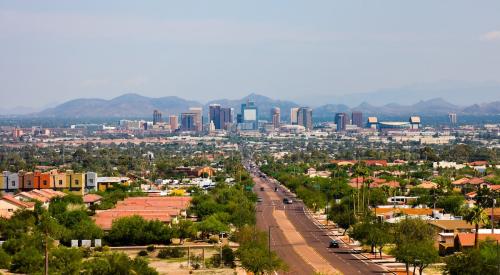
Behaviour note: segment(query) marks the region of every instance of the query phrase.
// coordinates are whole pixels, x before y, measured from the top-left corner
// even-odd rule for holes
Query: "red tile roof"
[[[474,246],[475,234],[473,233],[459,233],[456,238],[458,238],[459,242],[462,247],[470,247]],[[480,234],[482,233],[478,234],[478,240],[483,241],[487,239],[498,240],[500,241],[500,234]]]
[[[147,220],[159,220],[163,222],[170,222],[173,217],[180,215],[181,211],[186,209],[190,206],[191,197],[129,197],[123,201],[119,201],[114,209],[102,211],[96,214],[94,218],[97,225],[101,227],[102,229],[107,230],[111,229],[112,223],[115,220],[123,217],[127,217],[135,215],[138,215]]]
[[[103,198],[99,195],[95,194],[87,194],[83,196],[83,202],[86,203],[93,203],[101,200]]]
[[[9,203],[18,206],[16,207],[25,208],[29,208],[34,206],[34,204],[32,203],[24,202],[19,200],[15,198],[11,195],[3,195],[2,199],[1,197],[0,199],[5,201]]]

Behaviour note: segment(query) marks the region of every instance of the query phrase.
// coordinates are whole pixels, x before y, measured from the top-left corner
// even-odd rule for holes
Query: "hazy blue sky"
[[[16,101],[12,105],[37,106],[79,97],[96,97],[109,98],[128,92],[136,92],[149,96],[178,95],[190,99],[205,100],[225,97],[234,98],[254,92],[277,98],[296,98],[305,95],[346,94],[441,80],[500,81],[500,1],[421,0],[417,1],[386,0],[346,1],[146,1],[45,1],[0,1],[0,101]]]

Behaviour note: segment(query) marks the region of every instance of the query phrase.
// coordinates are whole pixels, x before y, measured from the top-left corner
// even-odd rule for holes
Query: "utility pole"
[[[494,197],[492,200],[493,204],[492,202],[491,213],[491,234],[494,234],[494,211],[496,204],[496,200]],[[497,243],[498,245],[498,240]]]

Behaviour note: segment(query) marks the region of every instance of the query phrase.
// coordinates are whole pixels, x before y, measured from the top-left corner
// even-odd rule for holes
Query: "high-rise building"
[[[184,112],[186,113],[181,113],[181,130],[184,131],[197,131],[198,127],[197,126],[197,115],[199,114],[192,112]]]
[[[154,110],[153,115],[153,125],[155,125],[162,122],[162,113],[157,110]]]
[[[280,112],[280,108],[276,107],[275,107],[271,109],[271,114],[272,122],[273,126],[275,129],[280,127],[280,119],[281,121]]]
[[[298,109],[297,116],[297,124],[305,127],[305,129],[310,130],[313,128],[312,121],[312,109],[308,107],[302,107]]]
[[[290,109],[290,124],[295,125],[299,124],[298,123],[298,110],[300,109],[295,107]]]
[[[214,126],[215,127],[213,128],[218,130],[223,128],[221,118],[221,106],[218,104],[211,104],[209,107],[209,123],[213,123]]]
[[[234,123],[234,110],[235,109],[227,107],[229,108],[221,108],[221,124],[222,129],[227,129],[230,124]]]
[[[241,104],[241,122],[240,129],[243,130],[257,130],[258,128],[258,109],[254,102],[250,101],[246,101],[248,102]]]
[[[172,131],[173,131],[177,130],[179,126],[178,123],[178,117],[176,115],[172,115],[170,116],[169,117],[169,123],[171,130]]]
[[[203,131],[203,123],[202,108],[200,107],[190,107],[189,110],[190,113],[194,113],[195,115],[194,121],[195,125],[194,126],[195,130],[193,131],[197,131],[199,132]]]
[[[358,126],[360,128],[364,127],[363,126],[363,116],[362,112],[360,112],[354,111],[356,112],[352,112],[352,124]]]
[[[348,121],[348,115],[345,113],[336,113],[335,118],[335,122],[337,126],[337,131],[345,131],[347,127]]]
[[[449,113],[448,118],[449,116],[449,121],[450,125],[454,126],[455,125],[457,124],[457,114],[455,113]]]

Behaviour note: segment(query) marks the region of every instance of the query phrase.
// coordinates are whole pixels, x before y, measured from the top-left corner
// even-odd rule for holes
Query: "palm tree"
[[[469,210],[465,216],[466,221],[470,223],[475,225],[475,231],[474,248],[478,248],[478,236],[479,224],[483,224],[488,222],[488,217],[483,208],[479,206],[475,206]]]

